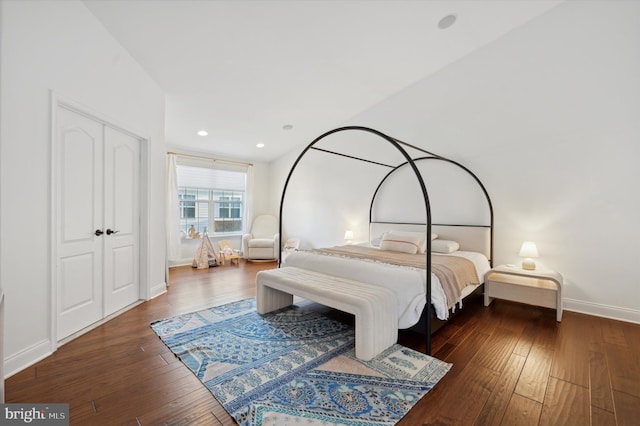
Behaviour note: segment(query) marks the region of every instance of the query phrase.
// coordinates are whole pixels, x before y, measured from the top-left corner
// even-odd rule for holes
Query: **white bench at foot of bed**
[[[395,294],[389,289],[369,284],[293,267],[285,267],[277,269],[260,271],[256,276],[257,310],[261,315],[293,304],[293,294],[336,309],[353,314],[355,318],[355,356],[367,362],[397,341],[398,331],[397,302]]]

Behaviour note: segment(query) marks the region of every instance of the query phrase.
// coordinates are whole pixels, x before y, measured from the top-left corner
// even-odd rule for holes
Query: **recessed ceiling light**
[[[257,146],[255,147],[260,148],[262,148],[266,145],[263,143],[259,143],[255,145]]]
[[[450,27],[455,23],[457,18],[455,14],[449,14],[441,19],[438,23],[438,28],[441,29],[446,29]]]
[[[283,130],[291,130],[293,129],[293,125],[289,124],[287,124],[282,127]]]
[[[208,132],[204,130],[201,130],[196,133],[200,136],[207,136],[208,134]]]

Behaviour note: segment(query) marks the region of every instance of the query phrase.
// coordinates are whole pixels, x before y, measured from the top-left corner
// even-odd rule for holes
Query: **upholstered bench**
[[[293,304],[294,295],[355,315],[355,353],[358,358],[366,361],[370,360],[397,341],[398,331],[397,303],[395,294],[389,289],[369,284],[293,267],[285,267],[277,269],[260,271],[256,276],[257,310],[261,315]]]

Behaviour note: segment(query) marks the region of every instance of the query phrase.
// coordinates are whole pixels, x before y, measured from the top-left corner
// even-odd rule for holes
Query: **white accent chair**
[[[243,234],[243,256],[248,260],[268,260],[279,259],[280,242],[278,230],[278,221],[273,215],[260,215],[255,218],[252,225],[251,234]]]

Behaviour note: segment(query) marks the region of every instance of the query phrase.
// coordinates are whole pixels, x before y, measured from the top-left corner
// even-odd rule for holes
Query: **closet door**
[[[103,318],[103,244],[104,240],[103,229],[104,196],[103,191],[103,126],[99,123],[62,108],[57,109],[57,147],[56,151],[57,173],[56,203],[57,207],[57,257],[56,261],[57,283],[57,338],[62,339],[83,328]]]
[[[105,315],[109,315],[139,300],[139,186],[140,142],[136,138],[106,126],[105,131],[105,233],[104,243],[105,247],[104,266],[105,285],[104,289],[105,303]]]
[[[56,186],[54,190],[57,222],[56,228],[57,339],[61,340],[91,325],[109,315],[139,300],[139,224],[140,140],[105,124],[59,106],[56,115],[57,139],[55,149]]]

